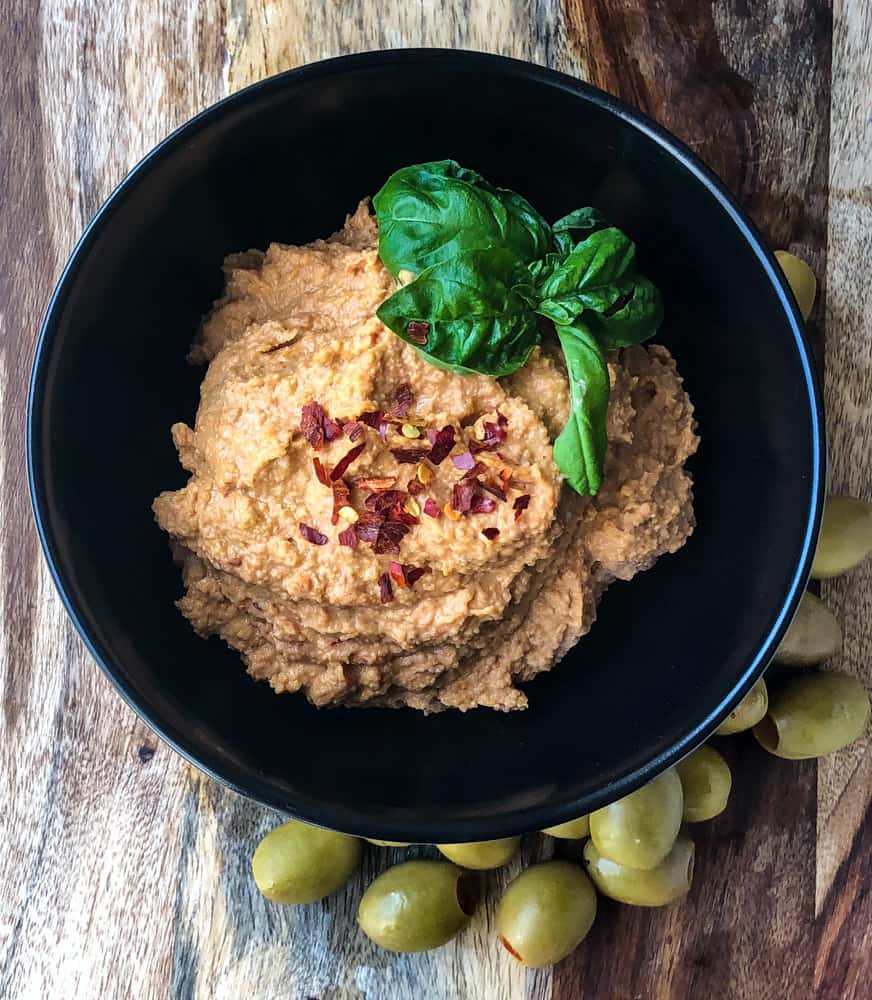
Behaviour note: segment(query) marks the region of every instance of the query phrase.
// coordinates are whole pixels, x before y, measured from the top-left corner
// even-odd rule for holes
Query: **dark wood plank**
[[[826,255],[831,15],[828,4],[813,0],[797,3],[773,0],[763,3],[647,3],[612,0],[564,0],[568,36],[587,59],[591,82],[632,102],[679,136],[724,179],[774,246],[789,247],[807,258],[822,276]],[[734,766],[734,796],[727,814],[692,831],[697,847],[696,877],[690,898],[683,905],[650,912],[606,905],[588,944],[553,972],[553,1000],[586,997],[632,998],[743,997],[751,993],[762,1000],[813,994],[816,765],[791,765],[766,758],[749,736],[722,741]],[[822,325],[817,326],[818,345],[822,347]]]

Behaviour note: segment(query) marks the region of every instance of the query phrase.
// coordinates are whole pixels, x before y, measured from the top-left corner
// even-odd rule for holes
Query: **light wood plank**
[[[0,997],[167,997],[176,946],[175,907],[183,825],[191,788],[186,766],[143,727],[110,688],[73,633],[38,553],[21,466],[26,378],[39,319],[56,276],[85,223],[134,162],[172,128],[221,94],[223,61],[221,9],[204,16],[194,6],[153,0],[147,5],[45,2],[40,7],[22,0],[3,10],[2,64],[17,71],[2,73],[4,248],[2,266],[2,497],[0,577],[4,582],[0,655],[4,708],[0,758],[0,795],[3,831],[0,853]]]

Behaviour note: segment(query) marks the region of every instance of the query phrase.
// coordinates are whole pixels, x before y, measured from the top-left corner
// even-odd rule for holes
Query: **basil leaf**
[[[575,246],[539,285],[539,292],[543,299],[555,298],[614,283],[632,266],[635,255],[635,245],[623,232],[614,228],[608,228],[594,233],[585,240]]]
[[[554,461],[566,480],[576,492],[583,495],[596,493],[601,486],[607,442],[607,413],[610,388],[610,379],[606,362],[594,335],[581,323],[557,326],[557,332],[566,361],[569,378],[571,413],[566,425],[555,441],[553,447]]]
[[[591,232],[595,230],[605,228],[607,224],[604,216],[597,209],[590,207],[583,207],[562,217],[552,224],[555,244],[562,253],[569,253],[573,246],[573,231],[578,230],[586,232]]]
[[[415,280],[397,291],[378,308],[377,313],[380,320],[433,364],[461,374],[483,374],[498,377],[510,374],[525,364],[532,349],[540,340],[538,317],[518,290],[530,289],[528,272],[513,254],[506,249],[490,248],[463,251],[422,271]],[[409,336],[409,323],[427,325],[425,345],[415,341],[421,326],[413,327],[414,335]]]
[[[379,229],[379,256],[394,277],[403,269],[417,272],[466,250],[499,247],[512,252],[525,263],[543,257],[553,246],[551,229],[542,216],[524,199],[514,192],[491,185],[475,172],[462,167],[451,159],[406,167],[395,172],[373,198]]]
[[[609,291],[595,307],[592,300],[589,308],[595,315],[587,313],[584,318],[593,331],[600,346],[606,351],[643,342],[655,334],[663,320],[664,308],[659,290],[647,279],[634,272],[612,287],[616,295]],[[608,307],[600,307],[610,300]]]
[[[639,343],[651,337],[660,326],[664,313],[662,299],[658,290],[651,282],[633,270],[615,282],[572,294],[542,300],[536,307],[539,313],[559,325],[573,322],[583,315],[585,323],[590,327],[602,349],[609,350]]]

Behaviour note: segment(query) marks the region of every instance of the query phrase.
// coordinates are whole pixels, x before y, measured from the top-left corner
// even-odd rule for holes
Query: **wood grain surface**
[[[356,934],[352,917],[362,887],[394,852],[371,851],[349,891],[305,908],[266,905],[249,881],[249,857],[257,840],[278,818],[196,773],[153,737],[115,695],[68,624],[43,565],[31,521],[22,460],[26,383],[38,323],[54,281],[87,220],[129,168],[166,133],[207,104],[266,75],[319,58],[370,48],[432,44],[489,50],[555,66],[629,99],[682,137],[724,177],[774,244],[796,250],[814,264],[824,290],[812,320],[819,347],[825,347],[832,486],[869,498],[872,493],[872,293],[867,275],[872,253],[872,16],[867,0],[730,2],[613,0],[180,0],[6,0],[0,34],[0,204],[5,238],[0,246],[0,680],[0,998],[277,998],[333,1000],[553,1000],[864,999],[872,994],[872,758],[868,739],[821,763],[790,764],[766,757],[744,736],[721,741],[735,771],[734,795],[727,813],[696,831],[698,865],[693,893],[683,905],[658,912],[623,908],[605,901],[587,943],[555,970],[526,973],[506,960],[494,943],[494,902],[511,871],[491,879],[486,904],[460,940],[424,957],[379,954]],[[839,665],[871,681],[872,565],[823,588],[845,626],[846,643]],[[552,844],[530,837],[524,858],[544,857]]]

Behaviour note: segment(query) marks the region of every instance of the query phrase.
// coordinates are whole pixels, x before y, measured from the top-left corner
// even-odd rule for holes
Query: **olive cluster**
[[[710,820],[726,809],[732,786],[731,769],[719,751],[707,743],[636,791],[589,814],[541,831],[551,837],[584,842],[581,864],[566,859],[531,865],[509,884],[497,908],[497,931],[501,944],[514,959],[531,968],[559,962],[581,943],[594,923],[598,893],[629,905],[653,907],[675,903],[691,889],[695,845],[685,831],[688,824]],[[761,677],[718,728],[717,736],[751,731],[762,747],[779,758],[806,759],[837,751],[862,735],[870,715],[870,698],[858,679],[841,671],[807,671],[838,652],[843,638],[838,620],[819,598],[807,592],[774,658],[773,694]],[[368,886],[360,901],[357,920],[364,933],[379,946],[394,952],[417,952],[439,947],[461,932],[474,911],[479,890],[474,872],[502,867],[518,854],[521,837],[484,842],[435,845],[446,860],[412,859],[387,869]],[[256,849],[252,864],[256,884],[265,897],[279,903],[308,903],[336,891],[348,878],[362,857],[359,839],[291,820],[268,833]],[[872,553],[872,505],[851,497],[833,496],[827,500],[812,572],[814,579],[830,578],[853,569]],[[805,318],[810,311],[815,297],[814,275],[800,259],[779,251],[778,257]],[[380,847],[408,847],[401,843],[372,840]]]

